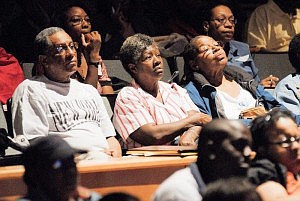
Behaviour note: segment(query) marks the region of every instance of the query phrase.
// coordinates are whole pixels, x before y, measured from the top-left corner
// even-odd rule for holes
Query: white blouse
[[[231,119],[238,119],[241,112],[242,111],[250,108],[255,107],[256,101],[253,97],[250,92],[244,89],[240,86],[240,92],[238,96],[237,97],[233,97],[222,91],[218,89],[217,90],[217,97],[221,102],[223,106],[224,110],[224,115],[225,113],[226,118]]]

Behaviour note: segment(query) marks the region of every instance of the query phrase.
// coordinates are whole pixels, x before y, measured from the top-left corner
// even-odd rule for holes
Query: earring
[[[210,139],[210,140],[207,141],[208,146],[209,145],[213,145],[214,143],[214,141]],[[196,67],[198,67],[197,65]]]
[[[204,27],[204,31],[206,32],[206,35],[208,35],[208,28],[206,27]]]
[[[210,159],[208,160],[215,160],[216,156],[215,154],[209,154],[208,158]]]
[[[205,32],[206,30],[206,34],[208,37],[209,33],[208,35],[208,29],[206,27]]]

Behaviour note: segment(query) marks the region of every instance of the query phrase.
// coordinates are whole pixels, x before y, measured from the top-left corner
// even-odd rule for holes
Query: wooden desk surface
[[[80,175],[80,184],[103,195],[112,192],[126,192],[134,195],[138,197],[143,201],[150,201],[153,193],[161,182],[177,170],[183,168],[196,161],[197,156],[179,157],[175,157],[125,157],[118,159],[112,159],[105,161],[98,162],[92,161],[81,162],[77,165]],[[24,170],[23,166],[8,166],[6,167],[0,167],[0,200],[15,200],[15,198],[26,193],[26,187],[23,181],[23,176]]]

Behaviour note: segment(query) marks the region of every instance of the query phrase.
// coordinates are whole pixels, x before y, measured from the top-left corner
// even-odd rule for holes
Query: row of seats
[[[264,78],[270,75],[278,76],[280,80],[289,74],[294,72],[296,70],[292,66],[289,61],[288,54],[286,53],[253,53],[252,56],[255,63],[259,70],[259,77]],[[164,60],[165,74],[162,80],[167,82],[171,78],[172,74],[176,71],[180,72],[179,73],[178,77],[174,79],[175,82],[179,82],[179,80],[183,77],[184,73],[184,62],[183,57],[172,57]],[[104,60],[105,64],[107,65],[107,69],[110,76],[115,76],[126,81],[130,81],[131,79],[130,75],[126,72],[122,66],[121,62],[118,60]]]
[[[288,57],[288,53],[256,53],[252,55],[255,63],[259,70],[259,77],[264,78],[271,74],[280,78],[281,79],[288,75],[289,73],[293,73],[294,69],[290,63]],[[175,71],[179,71],[179,75],[173,81],[178,82],[182,77],[184,73],[184,62],[182,57],[172,57],[164,60],[165,73],[162,80],[167,81],[171,79],[172,75]],[[125,81],[129,82],[131,81],[131,77],[125,70],[122,65],[120,60],[103,60],[106,65],[109,76],[119,78]],[[30,78],[32,75],[32,71],[33,63],[22,63],[22,67],[24,72],[25,78]]]
[[[288,75],[289,73],[293,73],[295,71],[289,61],[287,53],[256,53],[252,55],[255,63],[259,70],[259,74],[260,78],[264,78],[272,74],[273,75],[278,77],[281,79]],[[164,60],[165,73],[162,80],[167,81],[171,79],[172,75],[175,71],[179,71],[179,75],[173,80],[178,83],[182,77],[184,73],[184,62],[183,57],[172,57]],[[122,65],[120,60],[104,60],[105,65],[106,63],[108,74],[112,77],[116,77],[127,82],[130,82],[132,78],[125,70]],[[108,111],[109,116],[112,117],[114,105],[114,102],[117,95],[101,95]],[[32,71],[33,63],[24,63],[20,66],[22,66],[24,73],[26,79],[32,77]]]
[[[252,55],[255,63],[259,70],[259,74],[260,78],[265,78],[271,74],[280,78],[281,79],[290,73],[294,72],[294,68],[290,64],[287,53],[256,53]],[[179,75],[173,80],[178,83],[182,77],[184,73],[184,62],[183,57],[172,57],[170,58],[164,59],[164,66],[165,70],[164,76],[162,80],[167,81],[171,79],[172,75],[175,71],[179,71]],[[132,78],[125,70],[122,65],[120,60],[103,60],[106,65],[108,73],[111,77],[116,77],[127,82],[130,82]],[[112,116],[112,110],[115,98],[115,95],[108,95],[106,96],[102,96],[104,101],[108,107],[109,111],[109,115]],[[24,63],[20,66],[22,66],[24,73],[26,79],[32,77],[32,71],[33,63]]]
[[[111,77],[116,77],[128,82],[130,82],[132,78],[131,77],[124,69],[120,60],[103,60],[107,68],[108,75]],[[20,64],[23,70],[24,74],[27,79],[32,77],[32,69],[34,65],[34,63],[29,63],[25,62]],[[164,70],[165,68],[164,74],[163,81],[167,81],[171,78],[173,71],[170,70],[170,65],[169,67],[167,59],[164,59]]]

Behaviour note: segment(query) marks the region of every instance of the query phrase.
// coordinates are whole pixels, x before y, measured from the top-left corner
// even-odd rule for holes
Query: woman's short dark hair
[[[68,27],[67,22],[68,24],[68,21],[67,14],[66,14],[68,10],[73,7],[77,7],[81,8],[86,12],[89,17],[93,17],[91,16],[91,12],[88,6],[87,7],[84,3],[78,2],[70,2],[72,3],[67,3],[62,6],[62,7],[55,10],[51,17],[51,26],[61,27],[67,31]]]
[[[218,6],[220,6],[222,5],[227,7],[231,9],[232,11],[232,8],[230,8],[230,3],[229,5],[228,0],[210,0],[212,1],[207,1],[206,4],[202,10],[201,13],[201,20],[199,24],[201,25],[201,30],[200,34],[206,34],[206,30],[205,32],[203,29],[202,23],[205,21],[210,21],[212,17],[212,9],[213,9]]]
[[[150,36],[143,34],[138,33],[134,35],[127,38],[120,49],[120,59],[125,70],[132,76],[131,72],[128,67],[129,64],[137,64],[139,61],[145,49],[150,46],[156,43],[154,41]]]
[[[199,38],[203,37],[207,37],[203,35],[201,35],[194,37],[190,42],[190,43],[186,45],[184,51],[182,55],[183,55],[184,63],[184,75],[186,84],[193,79],[193,71],[192,61],[196,61],[196,59],[199,53],[199,50],[196,42]]]

